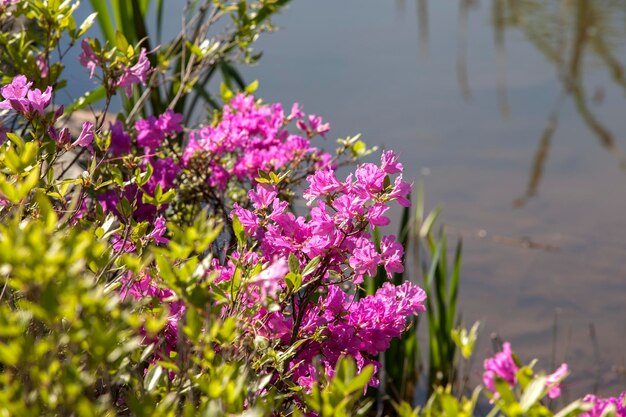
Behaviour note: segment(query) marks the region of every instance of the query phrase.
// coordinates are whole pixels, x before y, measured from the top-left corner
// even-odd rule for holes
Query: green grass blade
[[[92,7],[98,14],[97,18],[104,36],[111,45],[115,44],[115,28],[112,22],[110,17],[111,15],[107,7],[107,2],[102,0],[89,0]]]
[[[163,0],[157,0],[156,5],[156,15],[157,23],[156,21],[157,26],[156,31],[157,29],[157,41],[159,44],[162,42],[162,38],[163,16]]]
[[[232,81],[234,81],[238,88],[242,91],[244,91],[246,87],[246,83],[242,77],[234,66],[226,62],[222,62],[220,65],[220,69],[222,73],[223,79],[225,84],[232,90]]]
[[[122,14],[122,9],[126,10],[125,9],[125,3],[120,4],[120,0],[110,0],[111,7],[113,11],[113,15],[115,20],[114,25],[115,29],[120,30],[127,38],[131,42],[134,40],[129,39],[129,35],[124,25],[123,26],[124,18]],[[101,1],[104,3],[106,1]]]
[[[458,290],[459,286],[462,255],[462,241],[460,238],[456,247],[453,268],[450,279],[450,285],[448,289],[447,302],[450,314],[449,319],[448,328],[452,329],[455,325],[454,321],[456,318],[457,306]]]
[[[424,186],[423,181],[420,180],[417,185],[416,190],[416,199],[415,220],[417,225],[416,230],[419,230],[419,226],[422,222],[424,214]]]
[[[430,235],[432,231],[432,227],[433,227],[440,214],[441,214],[442,208],[441,206],[437,206],[436,208],[431,211],[423,222],[419,231],[419,235],[424,238]]]

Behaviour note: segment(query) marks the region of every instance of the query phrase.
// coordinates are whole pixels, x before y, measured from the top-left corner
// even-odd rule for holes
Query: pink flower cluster
[[[179,301],[171,301],[175,294],[171,290],[160,287],[154,281],[148,274],[145,274],[137,280],[133,280],[131,274],[126,274],[121,281],[122,285],[121,296],[123,299],[130,296],[137,300],[151,300],[150,308],[154,309],[163,307],[168,309],[169,316],[165,327],[159,336],[163,337],[164,341],[164,353],[167,354],[172,351],[176,351],[178,332],[178,321],[183,318],[185,313],[185,306]],[[156,340],[151,340],[146,343],[156,342]],[[143,334],[145,337],[145,329]]]
[[[144,192],[153,197],[158,186],[163,193],[169,191],[173,186],[181,167],[172,157],[160,157],[158,153],[152,154],[152,152],[158,151],[166,137],[174,135],[183,131],[181,126],[182,116],[168,109],[164,114],[157,117],[151,116],[147,119],[141,119],[136,122],[135,127],[138,147],[143,150],[144,156],[143,172],[149,162],[152,167],[153,172],[147,183],[140,189],[134,184],[127,186],[120,192],[110,190],[99,196],[98,200],[105,211],[119,214],[117,207],[122,197],[131,202],[135,202],[137,208],[133,214],[134,218],[139,221],[154,220],[156,216],[166,210],[166,205],[159,210],[154,205],[143,203],[142,199]],[[118,121],[110,125],[111,135],[111,142],[108,151],[114,155],[123,155],[131,152],[131,136],[125,132],[122,123]]]
[[[517,373],[519,370],[518,364],[514,358],[510,343],[504,342],[502,351],[497,353],[492,357],[484,360],[484,368],[483,381],[487,389],[494,394],[494,399],[500,398],[497,392],[495,384],[496,379],[504,380],[511,388],[517,386]],[[546,377],[546,388],[549,388],[548,397],[552,399],[559,397],[561,394],[561,389],[559,384],[568,374],[568,365],[564,363],[554,372]]]
[[[183,131],[181,124],[183,116],[169,109],[159,117],[151,116],[146,119],[141,119],[135,123],[135,127],[137,134],[137,144],[147,152],[155,151],[160,147],[167,136],[172,136]]]
[[[381,366],[375,359],[378,354],[387,350],[392,339],[400,336],[406,328],[407,318],[425,311],[423,303],[426,298],[425,291],[408,281],[399,286],[386,283],[373,295],[357,300],[351,295],[346,294],[338,285],[329,287],[327,296],[320,298],[318,303],[308,310],[304,318],[300,332],[300,338],[311,337],[321,330],[322,341],[314,341],[304,344],[290,365],[295,381],[302,386],[309,388],[318,380],[317,371],[314,365],[314,359],[318,358],[328,376],[333,377],[336,363],[341,355],[348,355],[354,358],[360,371],[367,364],[373,364],[376,370]],[[369,384],[376,387],[379,383],[375,374]],[[286,326],[282,326],[283,334],[279,333],[284,340],[289,336],[284,331]],[[276,317],[270,317],[269,321],[276,320]],[[279,332],[281,327],[275,326]]]
[[[271,312],[261,308],[253,322],[263,324],[254,331],[288,345],[296,340],[312,339],[301,347],[290,365],[296,382],[309,388],[317,378],[313,358],[319,358],[330,375],[339,356],[348,354],[355,358],[360,369],[370,363],[378,366],[374,359],[377,354],[386,350],[392,338],[400,336],[406,325],[407,318],[424,310],[425,291],[408,282],[398,287],[387,283],[374,295],[358,300],[344,290],[340,283],[360,284],[366,275],[373,276],[381,266],[390,278],[394,272],[403,272],[403,247],[392,235],[382,237],[379,250],[367,231],[374,227],[389,224],[389,219],[385,215],[391,202],[395,201],[405,206],[411,205],[407,197],[412,185],[402,180],[402,166],[392,152],[384,152],[379,165],[370,163],[362,164],[343,181],[336,180],[334,171],[329,168],[318,171],[307,178],[309,186],[304,192],[310,211],[310,217],[298,216],[288,210],[288,203],[280,199],[276,188],[268,184],[259,184],[248,193],[253,208],[247,209],[235,204],[232,214],[238,218],[247,234],[259,243],[259,255],[248,256],[244,261],[253,265],[260,259],[272,265],[257,282],[263,283],[263,290],[254,294],[268,294],[275,299],[277,294],[285,290],[285,275],[289,272],[286,259],[295,256],[302,270],[315,258],[321,262],[311,273],[303,277],[303,283],[311,288],[328,288],[316,302],[297,296],[291,309]],[[235,267],[232,263],[221,269],[220,281],[231,279]],[[258,295],[249,300],[249,306],[259,302]],[[314,335],[321,337],[323,341],[315,341]],[[370,384],[375,385],[377,381],[374,376]],[[389,177],[401,173],[393,180]]]
[[[36,114],[40,116],[44,116],[44,110],[50,104],[52,97],[52,87],[48,86],[44,92],[36,88],[32,89],[32,82],[29,82],[24,75],[19,75],[14,77],[11,83],[1,88],[0,93],[4,99],[0,104],[0,109],[10,110],[11,109],[18,111],[28,118]]]
[[[45,111],[52,101],[53,93],[52,87],[48,86],[44,92],[36,88],[31,88],[33,83],[27,79],[24,75],[16,75],[11,82],[11,83],[0,88],[0,94],[4,99],[0,104],[0,109],[7,110],[14,110],[20,113],[24,117],[29,120],[36,117],[47,126],[46,132],[51,139],[60,145],[71,147],[80,146],[92,150],[91,145],[93,138],[93,124],[88,121],[83,123],[82,130],[78,138],[72,142],[70,132],[68,128],[57,129],[54,125],[63,113],[63,106],[60,106],[54,113],[51,119],[45,119]],[[0,140],[4,141],[7,130],[0,126]]]
[[[588,395],[583,398],[584,403],[592,405],[592,409],[580,415],[580,417],[601,417],[607,414],[609,408],[613,408],[615,412],[614,417],[626,417],[626,392],[622,392],[618,397],[600,398],[594,395]]]
[[[271,302],[279,300],[281,294],[286,290],[285,277],[289,272],[288,261],[282,257],[276,259],[257,275],[253,277],[241,302],[243,309],[257,309],[257,313],[249,320],[253,333],[278,342],[286,347],[298,340],[305,340],[288,366],[295,382],[310,389],[318,378],[318,370],[314,364],[317,358],[327,375],[332,377],[337,360],[343,355],[351,355],[355,360],[359,370],[371,363],[377,370],[381,365],[375,360],[378,354],[388,349],[392,339],[401,335],[405,329],[408,318],[425,310],[424,303],[426,295],[422,289],[408,281],[399,286],[386,283],[373,295],[358,299],[344,290],[339,283],[326,283],[327,291],[312,304],[302,299],[296,300],[295,311],[305,307],[301,322],[297,324],[292,311],[286,310],[277,311],[270,307]],[[220,266],[218,261],[214,259],[213,268],[221,273],[215,282],[231,281],[236,268],[235,263],[230,259],[225,266]],[[254,252],[242,257],[236,253],[234,257],[246,265],[255,265],[260,259]],[[374,374],[369,385],[376,386],[379,382]],[[294,338],[294,326],[299,326]]]
[[[128,97],[132,95],[132,86],[136,84],[141,84],[145,85],[151,67],[147,55],[145,48],[141,48],[136,63],[130,66],[122,65],[115,72],[115,78],[112,82],[112,87],[117,88],[124,88]],[[106,64],[103,58],[94,52],[90,44],[88,39],[84,39],[81,44],[82,52],[79,57],[80,64],[89,70],[90,74],[90,78],[92,78],[96,69],[100,66],[105,68]]]
[[[327,124],[323,124],[318,116],[309,116],[309,124],[299,119],[304,117],[297,104],[293,106],[290,114],[286,116],[281,104],[261,105],[256,103],[254,97],[239,94],[224,108],[220,121],[214,126],[207,126],[191,133],[189,142],[184,150],[182,161],[187,167],[191,166],[195,156],[199,154],[209,159],[208,166],[204,167],[207,171],[209,185],[224,190],[231,179],[251,183],[258,175],[259,170],[268,171],[277,171],[283,168],[288,169],[296,167],[307,158],[314,160],[317,167],[327,166],[332,156],[312,147],[309,139],[316,134],[325,134],[329,128]],[[290,133],[286,126],[293,120],[297,120],[297,125],[303,129],[309,138]]]
[[[401,172],[402,168],[392,152],[384,152],[380,167],[371,163],[361,165],[341,183],[330,169],[320,170],[307,178],[309,186],[303,193],[311,207],[310,220],[289,211],[287,202],[279,200],[277,189],[266,184],[260,184],[248,194],[255,210],[251,211],[235,204],[233,211],[249,234],[259,241],[262,254],[266,260],[297,254],[303,266],[309,260],[319,256],[325,260],[329,270],[343,275],[346,265],[355,273],[351,280],[358,285],[366,275],[375,276],[378,266],[383,266],[388,275],[403,271],[403,247],[393,236],[384,236],[380,241],[380,253],[368,232],[369,228],[388,224],[389,220],[385,214],[393,200],[407,207],[411,203],[407,198],[412,185],[403,181],[400,173],[393,182],[389,178],[390,174]]]

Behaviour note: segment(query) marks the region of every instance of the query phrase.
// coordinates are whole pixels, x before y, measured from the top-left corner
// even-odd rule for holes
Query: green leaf
[[[293,253],[290,253],[288,260],[290,272],[299,274],[301,273],[299,260],[298,259]]]
[[[285,282],[287,286],[290,290],[295,292],[299,290],[302,284],[302,275],[298,273],[290,272],[285,276]]]
[[[232,91],[224,82],[220,86],[220,92],[222,99],[224,102],[228,102],[234,97],[234,93]]]
[[[319,256],[314,257],[305,267],[302,272],[302,276],[305,277],[314,272],[318,265],[320,264],[321,260],[321,256],[317,255]]]
[[[130,46],[126,38],[122,32],[118,30],[117,32],[116,30],[116,45],[119,50],[125,53],[128,49],[129,45]]]
[[[361,372],[357,375],[353,377],[346,387],[346,390],[350,393],[356,392],[358,391],[362,391],[369,382],[373,374],[374,370],[373,365],[368,365],[363,368]]]
[[[255,92],[258,88],[259,84],[259,82],[258,80],[254,80],[254,81],[247,86],[246,85],[245,91],[247,94],[251,94]]]
[[[7,132],[6,137],[14,144],[15,144],[20,152],[23,150],[25,142],[24,141],[21,137],[16,134]]]
[[[150,367],[144,378],[144,389],[149,392],[153,391],[155,389],[163,375],[163,367],[160,365],[155,365]]]
[[[524,414],[534,405],[545,395],[546,389],[546,376],[541,376],[536,378],[527,386],[522,395],[520,401],[520,405]]]
[[[129,219],[132,214],[133,214],[133,210],[131,205],[129,201],[126,197],[123,197],[120,201],[118,205],[118,210],[124,219]]]
[[[593,405],[590,403],[586,403],[580,400],[576,400],[563,408],[559,412],[554,415],[554,417],[570,417],[577,416],[593,408]]]
[[[99,13],[95,12],[91,14],[83,21],[83,22],[79,28],[79,30],[77,34],[77,38],[83,36],[86,32],[93,24],[93,23],[98,15],[98,14]]]
[[[72,103],[66,107],[64,111],[64,115],[69,115],[75,111],[89,106],[97,102],[106,98],[106,90],[104,86],[98,86],[93,90],[84,94]]]
[[[234,215],[233,216],[233,220],[232,224],[233,230],[234,233],[238,243],[241,247],[245,245],[245,230],[238,216]]]

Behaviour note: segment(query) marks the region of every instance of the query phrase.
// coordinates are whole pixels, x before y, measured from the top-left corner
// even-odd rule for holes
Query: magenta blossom
[[[546,377],[546,385],[549,389],[548,393],[548,397],[552,399],[558,398],[561,394],[561,390],[560,383],[568,374],[568,365],[564,363],[554,372]]]
[[[171,110],[167,110],[166,112],[158,117],[151,116],[146,119],[140,119],[135,124],[135,128],[137,132],[137,144],[149,152],[157,150],[161,145],[167,136],[173,136],[177,133],[182,132],[182,128],[180,124],[183,116],[180,114],[175,113]]]
[[[140,54],[136,64],[129,68],[125,68],[122,74],[116,83],[116,87],[121,87],[125,88],[127,96],[132,96],[132,86],[135,84],[145,84],[150,68],[150,63],[147,57],[145,48],[141,48]]]
[[[503,350],[497,353],[492,357],[485,360],[484,363],[484,367],[485,371],[483,375],[483,381],[487,389],[497,396],[495,385],[495,379],[498,378],[504,381],[511,387],[515,386],[517,382],[516,374],[519,369],[513,357],[513,353],[509,342],[505,342],[503,345]]]
[[[512,389],[517,385],[517,373],[519,369],[517,362],[514,358],[510,343],[504,342],[502,351],[497,353],[492,357],[484,360],[484,368],[483,381],[487,389],[494,394],[493,399],[498,399],[499,395],[496,389],[495,383],[496,379],[504,380]],[[548,391],[547,396],[552,399],[559,397],[561,393],[560,382],[568,375],[568,366],[564,363],[553,373],[547,376],[545,384]]]
[[[42,116],[44,115],[44,109],[50,104],[52,97],[52,87],[48,86],[43,93],[38,89],[31,90],[27,93],[27,97],[29,102],[29,107],[30,111],[33,111]]]
[[[72,143],[72,146],[80,146],[88,149],[93,152],[92,144],[94,136],[93,135],[93,127],[94,127],[93,123],[87,121],[83,123],[82,130],[77,140]]]
[[[28,81],[26,77],[22,75],[15,76],[11,83],[1,88],[0,93],[5,100],[0,103],[0,109],[13,109],[27,116],[37,114],[43,117],[45,108],[50,104],[52,97],[52,88],[48,86],[44,92],[36,88],[31,90],[32,82]]]
[[[403,171],[403,166],[399,161],[398,163],[398,158],[396,154],[392,151],[383,151],[381,158],[381,169],[387,174],[393,174],[398,173]]]
[[[309,136],[305,137],[291,133],[287,125],[295,118],[305,117],[296,105],[289,116],[285,118],[285,112],[280,104],[265,105],[257,103],[253,97],[239,94],[224,108],[219,122],[215,125],[207,126],[191,132],[188,143],[183,152],[183,163],[188,167],[195,167],[195,160],[203,161],[202,170],[206,170],[207,181],[211,187],[224,191],[230,181],[243,182],[253,182],[258,176],[260,171],[277,173],[281,170],[306,165],[316,168],[327,168],[332,156],[313,147]]]
[[[0,9],[1,9],[17,4],[20,0],[0,0]]]
[[[580,415],[580,417],[603,417],[610,408],[614,409],[616,417],[626,417],[626,392],[623,392],[617,397],[600,398],[594,395],[588,395],[583,398],[584,403],[592,405],[592,409]]]
[[[110,145],[108,150],[112,155],[117,156],[128,154],[131,150],[131,136],[124,131],[124,127],[122,122],[118,120],[114,123],[110,124],[110,132],[111,136]]]
[[[90,74],[90,78],[92,78],[94,74],[95,70],[101,61],[99,57],[95,54],[90,44],[89,43],[88,39],[84,39],[81,43],[82,52],[79,56],[79,60],[81,65],[89,70]]]

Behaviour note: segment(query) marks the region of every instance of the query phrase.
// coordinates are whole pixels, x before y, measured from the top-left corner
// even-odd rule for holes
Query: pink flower
[[[236,216],[244,227],[244,230],[250,235],[254,235],[257,229],[259,219],[255,214],[248,210],[241,207],[235,202],[232,214],[236,215]]]
[[[509,341],[503,344],[503,350],[497,353],[491,358],[489,358],[484,361],[484,367],[485,371],[483,375],[483,382],[488,390],[495,394],[493,398],[499,398],[495,388],[495,380],[498,378],[504,381],[512,387],[517,384],[516,374],[519,369],[512,355],[513,355]]]
[[[90,78],[92,78],[96,68],[101,61],[99,57],[95,54],[87,38],[81,42],[82,53],[79,56],[79,60],[81,65],[89,70],[90,74]]]
[[[270,206],[273,202],[277,195],[277,191],[275,187],[267,184],[257,184],[256,191],[250,190],[248,194],[251,201],[256,209],[264,209]]]
[[[169,239],[164,237],[167,231],[165,218],[163,216],[159,216],[155,221],[153,231],[146,236],[150,239],[152,239],[158,244],[165,244],[169,243]]]
[[[192,132],[183,153],[183,162],[188,167],[196,154],[203,153],[203,159],[211,159],[208,163],[203,163],[203,167],[208,166],[207,178],[211,178],[218,170],[220,177],[217,183],[220,189],[225,189],[230,180],[241,182],[252,182],[259,174],[259,170],[266,172],[272,171],[276,173],[284,168],[301,167],[300,169],[313,166],[322,168],[331,160],[332,156],[313,147],[308,139],[291,133],[286,126],[293,117],[304,117],[297,105],[287,118],[280,104],[265,105],[257,104],[254,97],[241,94],[234,97],[224,108],[219,122],[213,126],[207,126]]]
[[[135,128],[137,131],[137,142],[140,147],[145,148],[149,151],[153,151],[159,148],[165,137],[165,133],[161,128],[158,120],[155,116],[151,116],[146,119],[140,119],[135,124]]]
[[[372,226],[385,226],[390,223],[390,219],[383,214],[389,209],[389,206],[385,205],[381,203],[376,203],[368,209],[368,217],[369,221]]]
[[[68,128],[63,128],[58,132],[53,126],[49,126],[48,131],[48,135],[56,142],[62,145],[70,144],[71,139],[71,134]]]
[[[130,253],[135,252],[136,248],[135,244],[133,242],[130,238],[124,239],[124,237],[116,233],[113,236],[111,240],[111,244],[114,251],[117,252]]]
[[[141,48],[140,54],[136,64],[129,68],[125,68],[122,74],[116,83],[116,87],[122,87],[126,89],[127,96],[132,96],[132,85],[141,83],[145,85],[150,67],[150,63],[147,57],[145,48]]]
[[[552,399],[559,397],[561,393],[561,389],[559,384],[568,374],[568,368],[567,364],[563,363],[555,372],[547,376],[546,381],[546,386],[550,389],[548,393],[548,397]]]
[[[298,119],[302,118],[304,115],[298,103],[294,103],[292,106],[291,111],[288,117],[289,120]]]
[[[389,193],[389,197],[396,200],[399,204],[405,207],[410,207],[411,203],[409,199],[406,198],[409,194],[411,192],[412,184],[402,181],[402,175],[399,175],[394,182],[393,190]]]
[[[6,8],[13,5],[17,4],[20,0],[0,0],[0,9]]]
[[[361,278],[354,279],[356,284],[361,283],[363,275],[374,276],[376,275],[377,268],[382,260],[380,256],[376,251],[374,244],[368,240],[363,238],[357,243],[357,247],[352,254],[349,261],[349,265],[354,269],[356,276]]]
[[[31,86],[32,86],[32,82],[29,82],[24,75],[18,75],[13,78],[11,83],[1,88],[0,91],[2,95],[5,100],[17,100],[25,98]],[[10,105],[3,102],[0,106],[1,107],[6,109],[11,108]]]
[[[114,123],[110,124],[110,128],[111,136],[110,145],[108,151],[113,155],[118,156],[130,153],[131,147],[131,139],[130,135],[125,132],[123,124],[121,121],[118,120]]]
[[[27,93],[27,97],[29,102],[29,110],[30,112],[34,111],[41,116],[45,115],[44,114],[44,109],[50,104],[52,96],[52,89],[49,85],[43,93],[38,89],[31,90]]]
[[[609,407],[614,408],[616,417],[626,417],[626,392],[623,392],[617,397],[600,398],[594,395],[587,395],[583,398],[583,402],[592,405],[592,409],[580,415],[580,417],[599,417],[603,416]]]
[[[13,109],[27,116],[35,113],[43,117],[45,108],[50,104],[52,96],[52,88],[48,86],[43,93],[37,88],[31,90],[32,83],[27,80],[22,74],[14,77],[11,83],[1,88],[0,93],[5,100],[0,103],[0,109]]]
[[[177,349],[178,329],[178,321],[183,318],[186,310],[184,304],[179,301],[169,301],[176,296],[174,292],[166,288],[161,288],[154,279],[145,273],[138,279],[136,279],[129,273],[120,280],[122,284],[120,294],[123,299],[129,295],[138,300],[145,299],[151,300],[150,308],[158,308],[159,304],[168,309],[169,315],[167,324],[161,334],[165,343],[164,350],[166,355]],[[146,340],[146,343],[158,342],[156,338],[152,340]],[[144,328],[143,335],[146,333]],[[156,301],[157,305],[153,305]]]
[[[256,276],[252,278],[252,284],[258,288],[260,292],[261,302],[265,304],[268,297],[275,299],[284,285],[284,277],[289,271],[289,267],[285,258],[279,258],[273,262],[265,269]]]
[[[401,243],[397,242],[394,236],[389,235],[383,237],[380,244],[381,250],[381,255],[388,278],[391,278],[393,273],[401,273],[404,271],[403,260],[404,249]]]
[[[308,125],[303,121],[298,119],[297,126],[298,128],[307,133],[310,138],[316,134],[320,134],[323,138],[330,130],[330,124],[326,123],[322,123],[322,118],[314,115],[309,115],[308,120]],[[292,113],[293,115],[293,108]]]
[[[398,158],[396,154],[392,151],[383,151],[381,158],[381,170],[387,174],[393,174],[398,173],[403,171],[403,166],[399,161],[398,163]]]
[[[162,158],[158,159],[152,158],[148,159],[153,169],[153,173],[152,175],[144,187],[144,189],[149,195],[154,195],[157,185],[160,186],[161,190],[165,192],[171,189],[181,168],[173,159],[168,157],[169,158]]]
[[[303,196],[305,199],[309,200],[309,204],[313,199],[330,194],[342,188],[342,184],[335,178],[334,171],[330,169],[317,170],[312,176],[306,177],[310,187],[304,191]]]
[[[72,146],[80,146],[86,148],[93,152],[92,145],[93,138],[94,138],[92,129],[94,127],[92,123],[88,121],[83,123],[82,130],[77,140],[72,143]]]
[[[377,166],[371,163],[367,163],[359,166],[355,172],[356,182],[355,186],[362,197],[367,198],[371,197],[382,191],[385,177],[385,173]]]
[[[183,131],[181,124],[184,115],[176,113],[172,109],[167,109],[166,112],[159,116],[157,124],[160,129],[166,133],[170,134]]]

